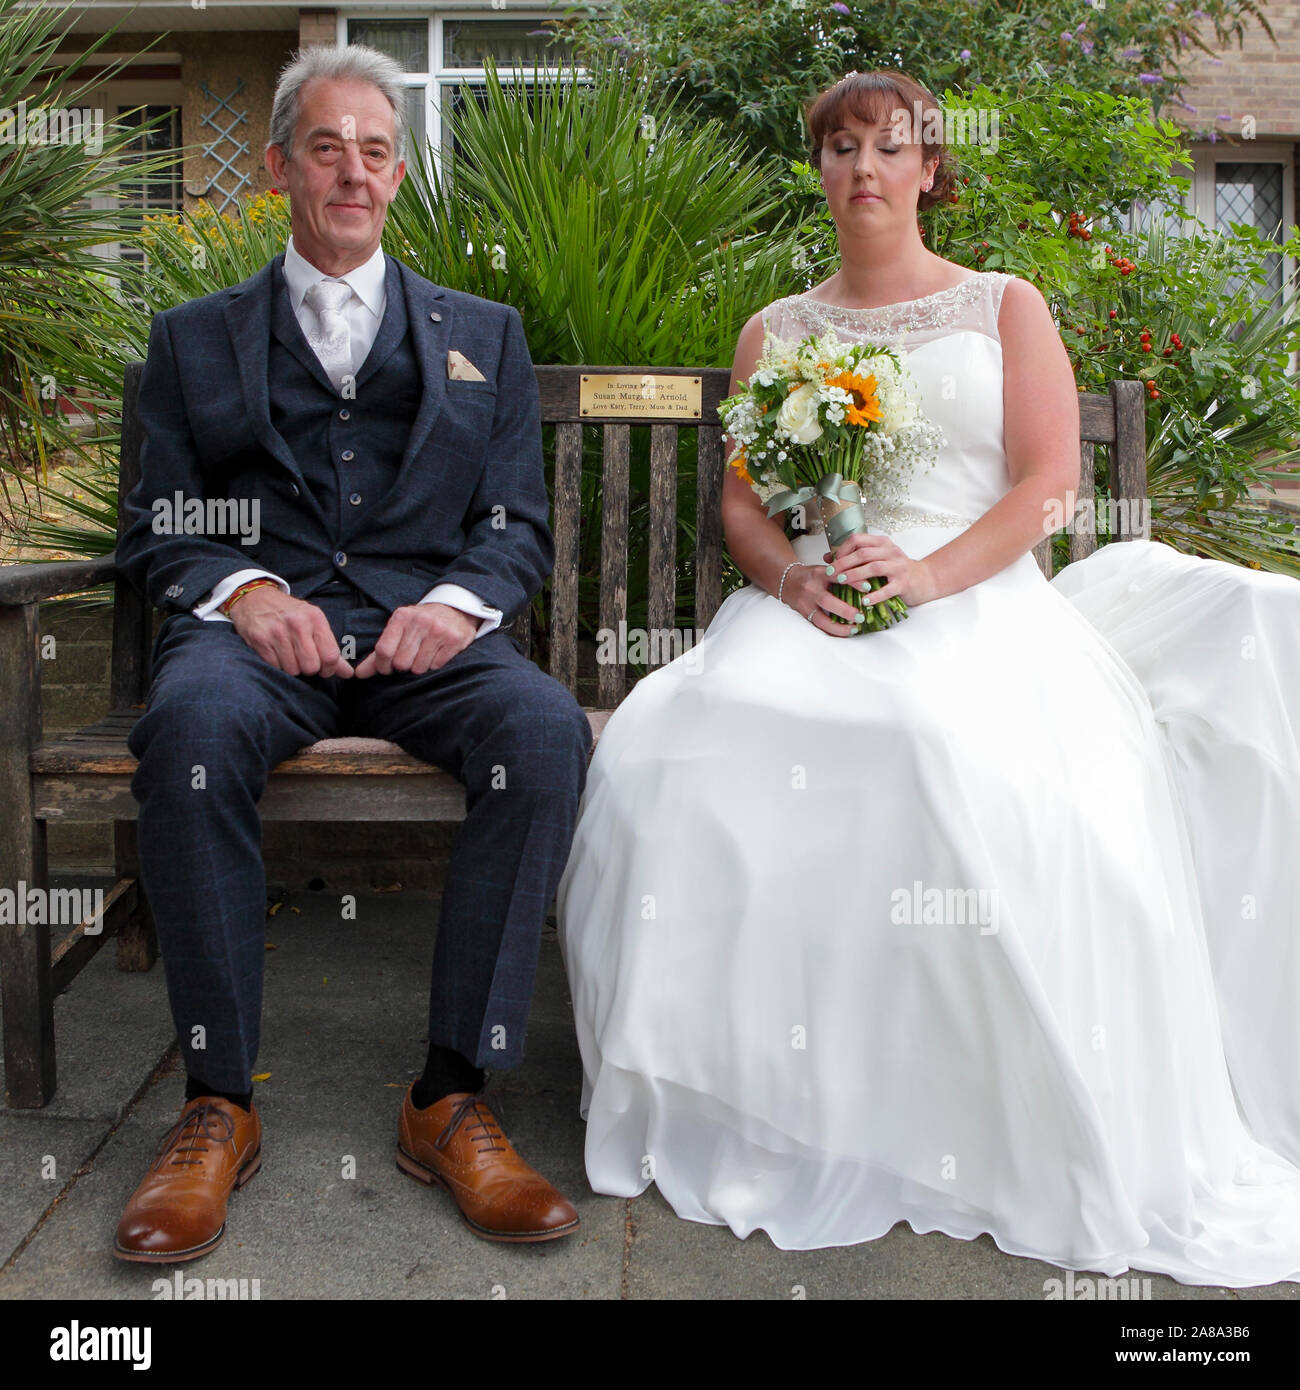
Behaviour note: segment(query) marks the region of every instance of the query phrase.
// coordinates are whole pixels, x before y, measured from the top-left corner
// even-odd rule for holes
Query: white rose
[[[816,385],[809,384],[798,388],[787,396],[777,414],[777,425],[790,434],[798,444],[808,445],[815,441],[824,432],[817,418]]]

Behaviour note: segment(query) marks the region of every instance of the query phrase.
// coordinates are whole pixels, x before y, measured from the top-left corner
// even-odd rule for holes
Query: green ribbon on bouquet
[[[863,507],[862,494],[859,485],[850,481],[846,482],[838,472],[828,472],[819,479],[815,487],[805,486],[793,491],[787,490],[773,495],[768,504],[767,515],[770,519],[778,513],[809,502],[816,498],[832,502],[843,502],[851,504],[840,509],[824,524],[829,547],[835,549],[849,536],[864,529],[867,525]]]

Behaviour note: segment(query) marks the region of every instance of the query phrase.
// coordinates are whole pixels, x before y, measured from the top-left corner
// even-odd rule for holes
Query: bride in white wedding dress
[[[834,631],[823,536],[786,537],[734,474],[723,496],[728,546],[752,584],[729,596],[695,649],[641,681],[609,721],[594,756],[557,907],[582,1059],[587,1174],[594,1191],[630,1197],[654,1182],[679,1216],[800,1250],[874,1240],[900,1221],[1077,1270],[1162,1272],[1186,1283],[1249,1286],[1300,1277],[1300,582],[1181,555],[1155,542],[1112,543],[1047,583],[1031,556],[1047,505],[1078,485],[1078,405],[1066,354],[1038,291],[1009,275],[968,272],[923,250],[915,225],[917,201],[945,172],[929,146],[896,141],[886,118],[909,91],[853,75],[819,99],[809,118],[842,248],[842,269],[815,290],[771,303],[741,333],[732,384],[748,379],[765,329],[785,339],[815,332],[898,347],[946,444],[900,508],[872,517],[874,536],[845,544],[836,569],[856,581],[882,573],[911,609],[897,628],[850,638]]]

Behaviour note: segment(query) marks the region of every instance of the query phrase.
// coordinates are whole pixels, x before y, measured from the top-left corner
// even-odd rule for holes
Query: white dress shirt
[[[350,285],[354,293],[343,309],[349,325],[354,372],[364,363],[379,329],[386,305],[386,267],[383,249],[379,247],[368,261],[340,276],[329,277],[296,251],[291,235],[286,247],[283,272],[293,311],[308,340],[320,327],[315,311],[304,300],[309,288],[321,279],[336,278]],[[482,620],[474,637],[481,637],[501,626],[503,613],[460,585],[440,582],[419,600],[420,604],[441,602]],[[229,618],[217,610],[241,584],[255,577],[270,577],[285,594],[290,591],[287,581],[259,567],[239,570],[221,581],[204,601],[192,610],[194,616],[207,620],[230,622]]]

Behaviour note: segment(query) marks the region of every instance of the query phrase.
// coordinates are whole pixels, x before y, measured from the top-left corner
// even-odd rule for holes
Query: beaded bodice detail
[[[868,308],[852,308],[811,299],[806,295],[789,296],[775,302],[763,311],[765,324],[770,324],[774,316],[792,317],[806,323],[835,328],[842,337],[870,335],[873,341],[902,338],[921,333],[958,328],[977,318],[980,304],[991,293],[994,297],[992,320],[995,338],[997,312],[1003,286],[1012,277],[994,272],[977,272],[955,285],[918,299]]]
[[[834,331],[840,340],[897,348],[914,380],[922,410],[944,431],[945,441],[934,467],[917,474],[902,505],[866,511],[872,528],[890,533],[915,526],[966,527],[976,520],[1010,489],[1003,437],[1002,357],[997,321],[1003,288],[1012,277],[999,272],[979,272],[951,287],[914,300],[862,309],[830,304],[801,295],[788,296],[765,307],[762,314],[764,330],[786,340]]]

